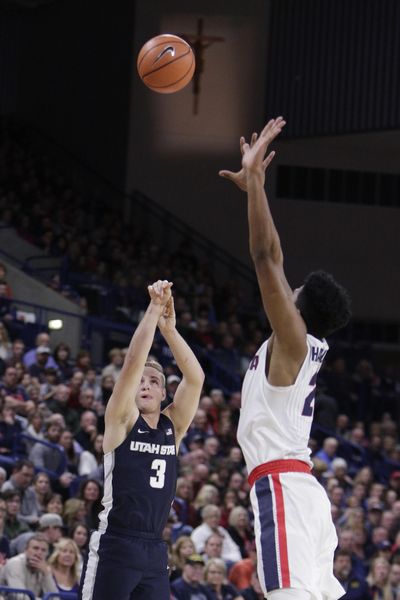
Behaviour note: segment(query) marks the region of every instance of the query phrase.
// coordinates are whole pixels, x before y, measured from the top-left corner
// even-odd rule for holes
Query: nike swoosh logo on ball
[[[175,50],[173,46],[169,46],[165,48],[158,54],[158,55],[154,61],[154,63],[158,62],[165,54],[169,53],[173,58],[175,55]]]

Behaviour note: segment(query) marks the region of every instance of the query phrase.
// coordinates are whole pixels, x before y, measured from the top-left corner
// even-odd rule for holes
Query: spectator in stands
[[[50,567],[47,564],[46,560],[49,550],[48,543],[42,535],[36,533],[28,542],[25,553],[20,554],[8,560],[2,572],[1,577],[2,583],[10,587],[22,589],[30,589],[38,599],[45,594],[57,591],[57,587],[53,578]]]
[[[68,488],[75,475],[66,471],[66,459],[64,450],[59,443],[61,435],[63,430],[59,423],[49,421],[46,426],[46,430],[44,443],[39,441],[35,443],[30,452],[29,457],[36,469],[44,469],[50,472],[49,474],[54,484],[58,484],[62,488]]]
[[[241,559],[241,556],[239,548],[227,531],[219,525],[221,514],[220,507],[210,504],[203,507],[201,514],[203,523],[192,532],[191,537],[196,547],[196,551],[201,554],[204,550],[205,543],[208,537],[213,533],[218,533],[223,539],[223,545],[221,557],[226,561],[236,562]]]
[[[99,402],[103,402],[102,397],[102,391],[100,383],[99,385],[97,374],[95,369],[91,367],[87,372],[85,376],[83,384],[81,390],[91,390],[94,394],[95,403]]]
[[[55,374],[57,372],[55,368],[47,366],[48,360],[51,354],[50,347],[41,345],[36,348],[35,358],[28,368],[28,371],[30,375],[38,380],[42,384],[46,383],[46,371],[50,368],[54,369]]]
[[[60,377],[61,382],[66,382],[71,378],[73,374],[73,370],[72,363],[70,359],[71,355],[71,351],[69,346],[61,341],[56,347],[54,351],[54,358]]]
[[[178,477],[176,487],[176,491],[174,500],[172,506],[180,522],[187,525],[194,527],[198,524],[198,521],[195,509],[191,502],[193,493],[193,488],[188,477]]]
[[[230,489],[224,484],[221,488],[226,490],[223,496],[221,507],[221,519],[220,523],[224,528],[228,528],[229,524],[229,517],[232,510],[240,504],[239,498],[237,493],[234,489]]]
[[[25,454],[25,447],[23,442],[20,438],[20,434],[22,433],[22,426],[20,421],[16,419],[15,410],[11,407],[4,404],[0,412],[0,455],[3,457],[11,457],[11,455],[18,456]]]
[[[96,412],[95,397],[94,391],[90,388],[86,388],[86,389],[82,386],[80,395],[79,400],[79,405],[77,408],[78,415],[81,416],[83,412],[88,411]]]
[[[251,573],[251,579],[250,586],[244,589],[240,589],[240,593],[243,599],[244,600],[264,600],[264,595],[261,588],[256,569]]]
[[[391,566],[390,571],[389,581],[393,598],[394,600],[398,600],[400,597],[400,564],[393,563]]]
[[[184,444],[189,445],[194,438],[200,438],[203,442],[207,436],[213,434],[212,430],[209,425],[207,415],[205,411],[199,408],[198,408],[191,424],[184,439]]]
[[[64,384],[58,384],[53,397],[47,404],[48,409],[53,413],[57,413],[63,415],[67,428],[75,434],[79,428],[79,416],[77,410],[69,406],[70,388]]]
[[[58,590],[58,591],[63,592],[78,593],[79,589],[80,566],[81,560],[79,549],[74,541],[68,538],[62,538],[55,544],[55,548],[48,560],[49,565]]]
[[[63,513],[63,502],[61,494],[56,493],[51,495],[51,497],[46,507],[46,512],[48,513],[57,514],[61,516]]]
[[[335,576],[346,591],[346,595],[342,596],[342,600],[367,600],[369,597],[369,588],[364,578],[359,576],[352,571],[352,564],[351,555],[348,551],[338,549],[335,554],[333,569]]]
[[[238,471],[231,472],[228,482],[228,489],[232,490],[236,492],[240,501],[241,502],[245,502],[248,497],[248,490],[244,489],[247,484],[244,475]]]
[[[92,479],[88,479],[82,483],[79,492],[78,497],[84,501],[86,513],[86,525],[91,529],[96,529],[98,525],[98,515],[102,508],[101,500],[102,496],[102,488],[98,481]]]
[[[39,517],[45,514],[47,504],[52,494],[50,479],[46,473],[42,472],[38,472],[35,476],[33,482],[33,486],[29,489],[32,489],[34,493],[36,506],[36,512]]]
[[[204,550],[202,557],[206,565],[210,559],[216,558],[221,559],[224,563],[225,567],[229,570],[232,566],[233,562],[229,560],[224,560],[222,559],[223,539],[220,535],[216,533],[212,533],[207,539],[205,543]]]
[[[79,399],[81,391],[82,386],[84,381],[84,373],[80,370],[75,370],[72,377],[69,382],[70,392],[68,406],[75,409],[79,407]]]
[[[33,364],[35,363],[37,356],[37,348],[40,347],[50,348],[50,337],[48,333],[42,332],[37,335],[35,341],[35,347],[24,354],[23,360],[24,364],[27,369]],[[51,367],[57,369],[57,365],[54,359],[51,354],[51,349],[48,353],[47,360],[45,367]]]
[[[8,332],[4,324],[0,320],[0,359],[6,362],[10,359],[11,355],[11,345]]]
[[[201,598],[203,600],[213,600],[210,592],[200,583],[203,581],[204,567],[204,560],[197,554],[193,554],[186,558],[181,577],[172,582],[171,586],[171,590],[176,600],[189,600],[193,597]]]
[[[66,471],[75,475],[78,473],[78,465],[80,458],[81,449],[78,443],[74,439],[71,431],[64,429],[61,434],[59,444],[64,450],[66,461]]]
[[[181,379],[177,374],[172,374],[167,377],[166,382],[166,400],[164,401],[166,405],[170,404],[173,400],[176,390],[181,380]]]
[[[62,536],[63,522],[60,515],[53,513],[46,513],[40,517],[39,522],[38,532],[41,533],[49,545],[49,551],[52,552],[54,545]],[[19,554],[25,551],[28,541],[36,534],[32,531],[25,531],[16,536],[11,542],[11,551],[12,555]]]
[[[201,520],[201,512],[205,506],[211,504],[219,506],[220,502],[219,492],[215,485],[205,483],[200,489],[193,502],[193,506],[197,512],[197,521]],[[204,470],[204,480],[206,481],[208,478],[208,467],[206,472]],[[198,465],[195,469],[203,467],[205,465]],[[207,477],[205,476],[207,473]]]
[[[367,546],[366,551],[368,558],[371,558],[378,554],[382,548],[382,544],[389,542],[390,543],[388,530],[385,527],[379,526],[373,528],[371,532],[370,541]]]
[[[69,532],[70,538],[75,542],[78,547],[80,551],[81,557],[81,566],[84,561],[87,555],[88,551],[88,547],[89,537],[90,533],[88,527],[84,524],[79,523],[74,526]]]
[[[63,522],[61,516],[55,513],[46,513],[40,517],[39,522],[39,530],[48,542],[50,552],[52,552],[54,545],[59,541],[63,534],[64,523]]]
[[[78,474],[81,476],[87,476],[88,478],[95,479],[102,484],[104,480],[103,458],[104,456],[102,447],[103,443],[103,434],[98,434],[94,440],[93,449],[93,453],[86,450],[80,454],[78,468]]]
[[[183,568],[185,564],[186,558],[195,553],[195,547],[190,537],[185,535],[182,535],[177,539],[172,548],[171,559],[171,571],[170,580],[171,582],[181,577],[182,576]]]
[[[11,366],[12,364],[12,366],[17,362],[23,362],[24,351],[25,349],[25,344],[23,340],[18,338],[13,340],[11,348],[11,353],[8,361]]]
[[[9,366],[6,369],[0,385],[0,392],[6,400],[7,405],[15,409],[18,414],[25,415],[34,408],[33,402],[28,401],[28,396],[23,386],[19,385],[17,382],[17,372],[15,367]]]
[[[32,440],[25,440],[25,445],[26,443],[28,453],[34,444],[36,440],[44,440],[43,423],[43,417],[41,412],[38,410],[29,414],[28,421],[28,426],[26,430],[26,434],[35,439]]]
[[[338,447],[338,441],[333,437],[328,437],[324,440],[322,449],[316,453],[315,458],[324,461],[330,470],[331,470],[332,461],[336,458],[336,455]]]
[[[8,282],[7,279],[8,272],[7,268],[5,264],[1,262],[0,265],[0,284],[4,285],[6,288],[6,296],[11,299],[13,295],[12,292],[11,287]]]
[[[53,368],[47,368],[47,366],[44,370],[44,377],[43,381],[40,386],[40,400],[47,403],[49,401],[53,398],[56,390],[56,388],[59,382],[59,378],[57,370]]]
[[[113,378],[114,382],[116,381],[120,372],[122,368],[123,362],[124,361],[121,349],[119,348],[112,348],[109,353],[109,357],[110,363],[104,367],[101,373],[101,377],[110,376]]]
[[[2,493],[6,506],[6,515],[4,531],[5,535],[11,540],[20,534],[31,530],[28,525],[20,519],[21,503],[21,492],[10,489]]]
[[[92,368],[90,352],[84,349],[81,349],[77,354],[75,368],[80,371],[85,375],[88,371],[88,370]]]
[[[2,467],[0,467],[0,490],[1,488],[7,479],[7,471]]]
[[[353,530],[349,528],[344,528],[338,532],[338,550],[344,551],[349,553],[351,560],[351,570],[353,574],[357,576],[361,579],[365,578],[366,574],[364,561],[363,561],[355,554],[354,549],[354,541],[355,535]]]
[[[37,510],[35,494],[31,487],[34,475],[34,464],[28,460],[22,459],[15,462],[10,479],[4,483],[1,489],[2,493],[10,491],[14,491],[18,492],[21,503],[18,513],[19,520],[28,524],[33,525],[37,524],[39,517]]]
[[[343,488],[345,495],[349,494],[353,488],[354,482],[348,474],[347,466],[347,462],[342,458],[338,457],[333,459],[331,463],[331,468],[333,475],[338,481],[339,486]]]
[[[366,580],[368,584],[370,593],[370,598],[373,600],[387,599],[392,600],[390,583],[389,579],[390,571],[390,565],[386,558],[378,556],[371,560],[369,573]]]
[[[106,406],[111,395],[114,387],[114,381],[112,377],[110,376],[106,376],[101,378],[101,395],[100,399],[104,406]]]
[[[255,542],[254,540],[249,544],[248,551],[248,558],[244,558],[233,565],[229,572],[229,580],[237,589],[241,590],[251,586],[251,577],[256,568],[257,559]]]
[[[243,600],[242,597],[233,585],[226,582],[226,577],[227,569],[223,560],[219,558],[213,558],[208,561],[205,568],[204,575],[205,585],[206,589],[210,591],[214,600]]]
[[[229,524],[227,530],[234,542],[238,545],[242,558],[246,558],[248,555],[248,548],[254,538],[254,536],[250,527],[249,516],[248,512],[243,506],[236,506],[230,513],[228,522]]]
[[[86,410],[81,414],[80,421],[80,427],[75,436],[75,439],[80,445],[83,449],[88,451],[93,452],[94,448],[94,442],[98,433],[97,427],[97,423],[98,419],[96,413],[91,410]]]
[[[65,524],[67,531],[71,530],[78,524],[85,524],[86,520],[86,511],[85,502],[78,498],[74,498],[67,499],[64,506],[63,515],[63,520]]]

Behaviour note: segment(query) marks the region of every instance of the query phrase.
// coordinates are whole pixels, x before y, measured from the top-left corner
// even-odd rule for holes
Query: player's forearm
[[[277,262],[282,260],[282,253],[280,241],[270,210],[264,187],[264,178],[263,173],[253,172],[247,175],[248,212],[249,232],[249,244],[251,257],[255,263],[260,260],[270,259]]]
[[[187,343],[176,329],[170,330],[160,330],[167,343],[182,374],[188,383],[194,383],[202,386],[204,379],[204,373],[195,355]]]
[[[157,325],[162,309],[160,306],[150,303],[131,340],[126,356],[125,355],[124,367],[130,366],[134,363],[140,362],[144,364],[152,346]]]

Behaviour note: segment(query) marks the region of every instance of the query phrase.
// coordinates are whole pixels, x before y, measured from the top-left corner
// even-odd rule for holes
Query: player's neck
[[[160,416],[160,411],[156,413],[148,414],[144,415],[143,412],[141,415],[146,422],[152,429],[156,429],[157,428]]]

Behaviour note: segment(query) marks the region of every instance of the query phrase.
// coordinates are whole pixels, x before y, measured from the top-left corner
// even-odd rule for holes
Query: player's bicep
[[[188,383],[184,378],[179,385],[174,396],[173,403],[163,411],[173,422],[175,430],[177,444],[178,446],[189,427],[193,419],[198,408],[202,386]]]
[[[292,354],[296,355],[303,355],[306,350],[306,329],[305,324],[299,313],[294,301],[292,291],[286,279],[281,262],[277,262],[266,258],[255,262],[256,272],[265,312],[271,327],[274,332],[277,339],[282,347],[287,347]]]

